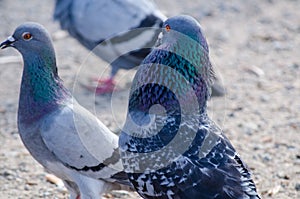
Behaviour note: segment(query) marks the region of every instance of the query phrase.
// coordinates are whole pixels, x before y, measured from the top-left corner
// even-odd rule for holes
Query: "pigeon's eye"
[[[22,36],[24,40],[28,40],[32,39],[32,35],[28,32],[26,32],[22,34]]]
[[[165,28],[168,33],[171,29],[170,25],[166,25]]]

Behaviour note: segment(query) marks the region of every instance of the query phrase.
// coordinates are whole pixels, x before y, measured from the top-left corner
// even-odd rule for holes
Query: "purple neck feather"
[[[50,56],[43,59],[41,59],[41,56],[31,56],[30,59],[23,59],[28,61],[24,61],[24,67],[20,91],[19,103],[18,118],[18,122],[29,124],[40,119],[45,115],[51,112],[68,103],[72,99],[70,92],[63,86],[62,81],[58,76],[57,73],[55,57],[54,58]]]

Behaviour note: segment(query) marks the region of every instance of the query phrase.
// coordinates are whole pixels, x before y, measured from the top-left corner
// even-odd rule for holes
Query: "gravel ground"
[[[183,13],[192,15],[198,19],[202,25],[210,45],[211,59],[214,63],[215,69],[227,90],[227,96],[213,99],[209,103],[209,114],[222,128],[251,169],[260,194],[265,198],[279,198],[283,199],[300,198],[300,60],[299,56],[300,40],[300,0],[246,0],[242,1],[234,0],[227,1],[217,0],[208,1],[200,0],[156,0],[159,7],[166,15],[170,16]],[[122,71],[118,74],[119,86],[120,91],[111,96],[95,96],[81,87],[79,83],[85,83],[91,77],[100,74],[108,75],[107,64],[91,54],[74,40],[60,31],[57,23],[53,22],[52,15],[54,1],[24,0],[0,0],[0,40],[3,40],[12,33],[16,26],[25,21],[35,21],[44,25],[52,34],[57,55],[60,76],[64,81],[66,86],[71,89],[80,103],[95,113],[113,132],[118,132],[124,120],[125,109],[127,102],[127,93],[134,71]],[[14,49],[8,49],[0,52],[0,174],[0,198],[69,198],[64,189],[46,180],[46,173],[43,169],[29,154],[20,141],[16,125],[18,97],[22,68],[21,56]],[[120,192],[107,194],[105,198],[139,198],[134,193]]]

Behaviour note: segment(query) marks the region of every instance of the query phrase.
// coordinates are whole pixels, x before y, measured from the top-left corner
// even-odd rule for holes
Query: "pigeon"
[[[56,0],[54,12],[54,19],[60,21],[60,26],[63,30],[67,30],[69,34],[73,37],[89,50],[105,61],[109,63],[111,67],[110,77],[107,79],[99,79],[97,88],[89,86],[84,86],[99,94],[110,93],[114,91],[115,85],[114,78],[119,69],[132,69],[139,65],[149,52],[154,45],[158,35],[161,30],[162,25],[166,18],[153,2],[149,0],[85,0]],[[218,83],[214,83],[212,96],[223,96],[226,90]]]
[[[114,134],[100,121],[91,113],[75,101],[69,90],[64,87],[61,79],[59,78],[55,54],[51,39],[47,31],[42,25],[32,22],[27,22],[17,27],[13,34],[0,44],[0,48],[12,47],[18,50],[21,54],[23,58],[24,66],[22,77],[19,100],[18,117],[18,128],[20,136],[25,146],[34,158],[48,171],[62,179],[67,189],[69,190],[71,199],[75,199],[99,198],[104,193],[112,189],[116,189],[119,187],[126,187],[130,185],[127,177],[123,170],[118,148],[118,136]],[[119,186],[118,182],[124,184],[124,186]]]
[[[139,195],[146,199],[193,199],[197,198],[206,199],[260,199],[248,168],[222,131],[209,117],[207,113],[207,101],[210,97],[214,73],[212,65],[209,59],[209,48],[201,27],[197,20],[187,15],[179,15],[167,19],[164,23],[158,44],[143,61],[139,67],[134,78],[130,92],[127,117],[119,138],[119,146],[123,165],[129,179]]]

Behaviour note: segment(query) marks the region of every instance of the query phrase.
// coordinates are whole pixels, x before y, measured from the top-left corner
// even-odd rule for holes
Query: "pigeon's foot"
[[[116,90],[118,90],[114,87],[116,87],[115,83],[112,78],[108,78],[110,79],[94,79],[92,80],[98,82],[98,85],[96,87],[92,86],[83,85],[85,88],[100,95],[103,94],[111,93]]]
[[[96,81],[98,81],[98,85],[95,90],[96,94],[100,94],[111,93],[115,90],[115,83],[112,78],[108,78],[110,79],[101,79]]]

